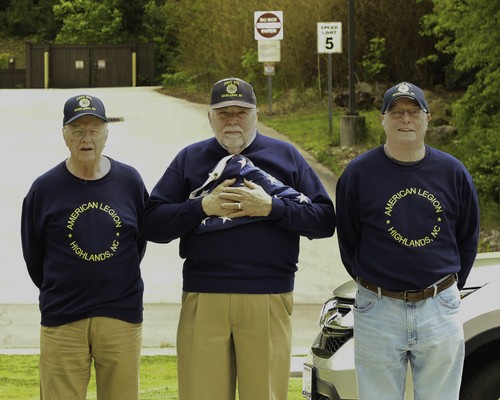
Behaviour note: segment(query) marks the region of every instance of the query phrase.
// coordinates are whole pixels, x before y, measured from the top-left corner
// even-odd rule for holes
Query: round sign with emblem
[[[283,11],[254,11],[255,35],[255,40],[279,40],[283,39]]]

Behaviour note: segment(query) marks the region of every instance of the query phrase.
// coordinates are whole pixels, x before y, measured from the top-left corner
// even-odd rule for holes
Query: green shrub
[[[8,61],[10,57],[11,56],[7,53],[0,53],[0,69],[7,69],[8,67],[9,62]]]

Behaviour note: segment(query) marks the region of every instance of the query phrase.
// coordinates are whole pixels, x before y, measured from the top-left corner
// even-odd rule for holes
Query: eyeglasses
[[[100,130],[95,129],[85,130],[80,129],[76,130],[70,130],[68,129],[64,131],[73,139],[81,139],[85,136],[85,132],[87,132],[91,139],[97,139],[101,137],[105,132],[104,128]]]
[[[413,109],[409,110],[392,110],[387,112],[390,118],[397,120],[402,119],[406,113],[407,113],[410,118],[413,119],[419,119],[423,116],[424,112],[422,109]]]

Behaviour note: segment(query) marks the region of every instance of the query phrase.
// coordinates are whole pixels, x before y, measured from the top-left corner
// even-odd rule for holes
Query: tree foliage
[[[174,2],[168,2],[164,4],[159,4],[154,0],[150,0],[145,4],[144,11],[143,24],[140,32],[146,41],[154,43],[155,47],[155,69],[161,73],[171,73],[175,72],[175,61],[178,55],[178,22],[175,17],[177,4]]]
[[[277,0],[248,0],[244,1],[224,0],[178,0],[174,18],[178,23],[178,57],[176,67],[205,87],[221,76],[233,75],[257,77],[256,87],[265,87],[266,80],[263,74],[263,66],[256,61],[250,62],[249,57],[257,57],[257,43],[254,37],[254,11],[275,10],[283,11],[284,38],[281,42],[281,61],[276,65],[277,73],[274,80],[273,88],[286,92],[293,89],[302,92],[317,85],[318,81],[326,82],[327,56],[317,54],[316,22],[342,22],[343,54],[333,54],[333,75],[334,87],[346,87],[348,72],[348,0],[296,0],[292,2],[284,2]],[[428,0],[419,3],[415,0],[355,0],[356,24],[356,80],[363,81],[367,75],[372,76],[374,66],[362,61],[370,46],[370,41],[375,38],[385,42],[385,47],[375,62],[385,65],[385,73],[379,73],[379,79],[385,82],[411,80],[427,85],[440,79],[440,72],[435,65],[416,63],[433,51],[432,39],[419,37],[421,18],[432,9],[432,2]],[[395,8],[404,11],[395,13]]]
[[[105,1],[97,0],[72,0],[70,1],[60,0],[59,4],[54,5],[53,11],[56,20],[63,24],[56,38],[56,42],[60,43],[77,44],[114,44],[121,43],[122,25],[122,15],[117,7],[118,0],[109,0]]]
[[[497,2],[485,0],[434,0],[434,12],[424,17],[424,21],[427,34],[437,37],[436,48],[444,53],[452,55],[454,68],[459,71],[468,74],[472,73],[475,77],[474,82],[461,102],[467,111],[488,115],[500,109],[500,96],[493,96],[500,88],[499,69],[500,49],[498,45],[500,38],[499,22],[500,18],[500,9]]]
[[[369,41],[369,48],[367,52],[363,57],[362,64],[365,74],[365,80],[368,82],[380,82],[382,73],[383,73],[386,67],[382,60],[383,55],[385,51],[386,43],[386,38],[374,38]]]
[[[276,65],[277,73],[274,79],[274,89],[286,92],[293,89],[302,92],[323,82],[326,90],[327,57],[316,53],[316,22],[342,22],[343,53],[333,55],[333,73],[334,87],[346,87],[348,72],[348,0],[295,0],[289,3],[278,0],[92,0],[0,0],[0,21],[10,11],[10,29],[32,34],[41,31],[32,11],[43,5],[45,18],[52,19],[57,29],[43,35],[43,40],[55,40],[59,43],[121,43],[135,41],[147,41],[155,43],[159,73],[181,72],[205,89],[215,80],[221,76],[234,75],[257,77],[257,87],[265,86],[266,79],[263,74],[263,66],[257,60],[257,43],[254,38],[254,10],[281,10],[284,14],[284,39],[281,43],[281,62]],[[432,51],[432,40],[419,37],[421,17],[429,12],[432,0],[355,0],[356,20],[356,80],[361,81],[372,77],[375,67],[385,65],[384,73],[380,73],[378,79],[388,82],[410,79],[425,85],[440,81],[440,69],[428,64],[416,63]],[[370,41],[376,38],[385,41],[385,47],[373,64],[364,57],[370,46]],[[395,9],[405,10],[395,14]]]
[[[500,203],[500,136],[498,130],[500,123],[500,71],[499,67],[500,49],[498,45],[500,38],[499,22],[500,18],[500,9],[497,2],[489,0],[434,0],[433,13],[426,16],[424,22],[426,33],[437,38],[436,48],[446,54],[452,55],[454,68],[466,75],[472,75],[473,77],[463,97],[453,105],[453,117],[459,131],[456,147],[459,156],[467,165],[474,177],[478,190],[486,202]]]
[[[332,54],[334,91],[348,86],[348,0],[183,0],[0,0],[0,30],[3,35],[26,38],[36,41],[55,40],[59,43],[92,44],[110,44],[140,42],[154,42],[157,75],[166,74],[165,82],[185,82],[207,94],[213,82],[225,76],[239,76],[250,80],[262,96],[266,90],[266,78],[258,58],[257,43],[254,37],[254,11],[277,10],[283,11],[284,38],[281,42],[281,61],[276,64],[276,74],[273,78],[273,94],[308,98],[320,85],[320,92],[326,90],[327,55],[317,54],[316,22],[342,22],[342,54]],[[439,85],[449,90],[463,89],[465,93],[453,106],[453,121],[459,131],[453,153],[463,160],[473,175],[481,194],[498,205],[500,201],[500,137],[498,133],[500,102],[500,72],[498,65],[500,54],[499,1],[480,0],[354,0],[355,12],[355,81],[377,81],[386,85],[407,79],[429,90]]]
[[[12,37],[23,38],[27,36],[31,36],[39,38],[39,40],[49,40],[54,38],[59,28],[54,18],[52,11],[52,7],[57,0],[0,0],[0,25],[5,33]]]

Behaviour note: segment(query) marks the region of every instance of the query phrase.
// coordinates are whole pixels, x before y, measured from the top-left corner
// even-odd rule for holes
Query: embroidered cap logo
[[[398,86],[398,91],[402,93],[408,93],[409,91],[409,86],[405,84],[401,84],[403,85]]]
[[[80,107],[85,108],[89,107],[91,103],[90,104],[90,100],[88,98],[84,98],[79,101],[79,103]]]
[[[232,95],[238,92],[238,88],[234,83],[230,83],[226,88],[227,93]]]

